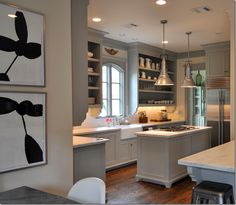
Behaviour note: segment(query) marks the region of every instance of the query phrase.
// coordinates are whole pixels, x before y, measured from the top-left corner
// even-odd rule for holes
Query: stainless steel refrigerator
[[[206,100],[207,106],[207,115],[206,113],[207,121],[207,126],[209,126],[213,127],[212,132],[211,141],[212,147],[215,146],[225,143],[230,141],[230,97],[229,82],[229,78],[225,77],[221,78],[217,77],[219,78],[214,78],[208,79],[207,92],[207,102]]]

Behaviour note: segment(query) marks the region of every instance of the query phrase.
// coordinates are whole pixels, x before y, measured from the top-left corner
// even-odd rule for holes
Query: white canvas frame
[[[29,59],[23,56],[18,56],[16,60],[13,64],[8,73],[7,72],[10,81],[6,81],[0,80],[0,84],[9,85],[39,86],[44,88],[45,84],[45,30],[44,15],[16,7],[0,3],[0,28],[5,28],[0,30],[0,35],[11,39],[18,42],[19,38],[16,33],[15,22],[15,18],[10,18],[7,14],[14,14],[18,11],[23,13],[26,22],[28,33],[27,43],[33,42],[41,45],[41,55],[38,57],[33,59]],[[17,55],[15,51],[7,52],[0,49],[0,73],[5,73]]]
[[[0,92],[0,97],[11,99],[15,101],[19,104],[23,101],[30,101],[34,104],[42,104],[43,106],[42,116],[38,117],[34,117],[26,115],[24,117],[28,135],[29,135],[37,142],[41,149],[43,154],[43,160],[35,163],[28,163],[25,150],[25,134],[21,116],[15,110],[7,114],[0,114],[0,169],[0,173],[25,168],[46,164],[47,163],[46,140],[46,93],[33,93],[11,92]]]

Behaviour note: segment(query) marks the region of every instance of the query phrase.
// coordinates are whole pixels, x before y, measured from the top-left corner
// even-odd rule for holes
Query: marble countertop
[[[77,126],[74,126],[73,129],[73,135],[93,134],[96,133],[103,133],[107,132],[118,131],[122,129],[134,128],[141,127],[146,127],[156,125],[162,125],[176,123],[186,122],[183,120],[172,120],[174,121],[159,122],[141,123],[132,124],[128,125],[119,125],[107,127],[103,127],[85,128]]]
[[[234,163],[234,141],[232,141],[222,145],[203,151],[187,157],[178,160],[178,164],[183,165],[185,165],[191,167],[196,167],[201,168],[210,169],[228,172],[235,172]]]
[[[73,136],[73,148],[77,148],[82,147],[94,145],[105,143],[110,140],[107,139],[101,138],[83,137],[77,136]]]
[[[212,129],[211,127],[197,127],[196,125],[196,129],[180,131],[174,131],[176,132],[172,131],[174,132],[159,130],[151,130],[147,131],[139,132],[136,133],[137,136],[148,137],[153,137],[166,138],[170,138],[180,136],[186,135],[190,134],[204,131]]]

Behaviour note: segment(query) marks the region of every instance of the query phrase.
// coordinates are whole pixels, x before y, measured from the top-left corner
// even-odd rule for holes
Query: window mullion
[[[110,63],[109,68],[109,75],[108,76],[109,80],[108,78],[109,82],[109,87],[108,85],[109,89],[109,96],[108,94],[109,98],[109,115],[112,116],[112,109],[113,111],[112,104],[112,66]]]

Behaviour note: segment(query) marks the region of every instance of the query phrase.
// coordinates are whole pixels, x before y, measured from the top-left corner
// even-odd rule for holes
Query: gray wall
[[[21,186],[28,186],[57,194],[66,194],[73,182],[73,167],[72,132],[72,112],[71,59],[71,21],[70,0],[1,0],[1,2],[10,4],[25,8],[45,15],[45,31],[46,29],[45,37],[46,41],[45,48],[45,55],[46,87],[44,88],[29,87],[0,86],[0,91],[18,91],[43,92],[47,92],[47,165],[24,169],[0,174],[0,192],[6,190],[15,188]]]
[[[205,51],[203,50],[200,50],[196,51],[191,51],[190,54],[190,58],[199,57],[205,56]],[[188,53],[186,52],[182,52],[184,53],[178,53],[177,55],[177,59],[183,59],[188,58]]]
[[[73,126],[79,125],[83,122],[86,116],[88,109],[88,76],[87,78],[88,73],[87,69],[88,65],[87,57],[88,47],[88,42],[87,19],[87,12],[88,0],[71,0],[72,8],[71,22],[72,26],[72,67],[73,73],[72,77],[73,91]]]

